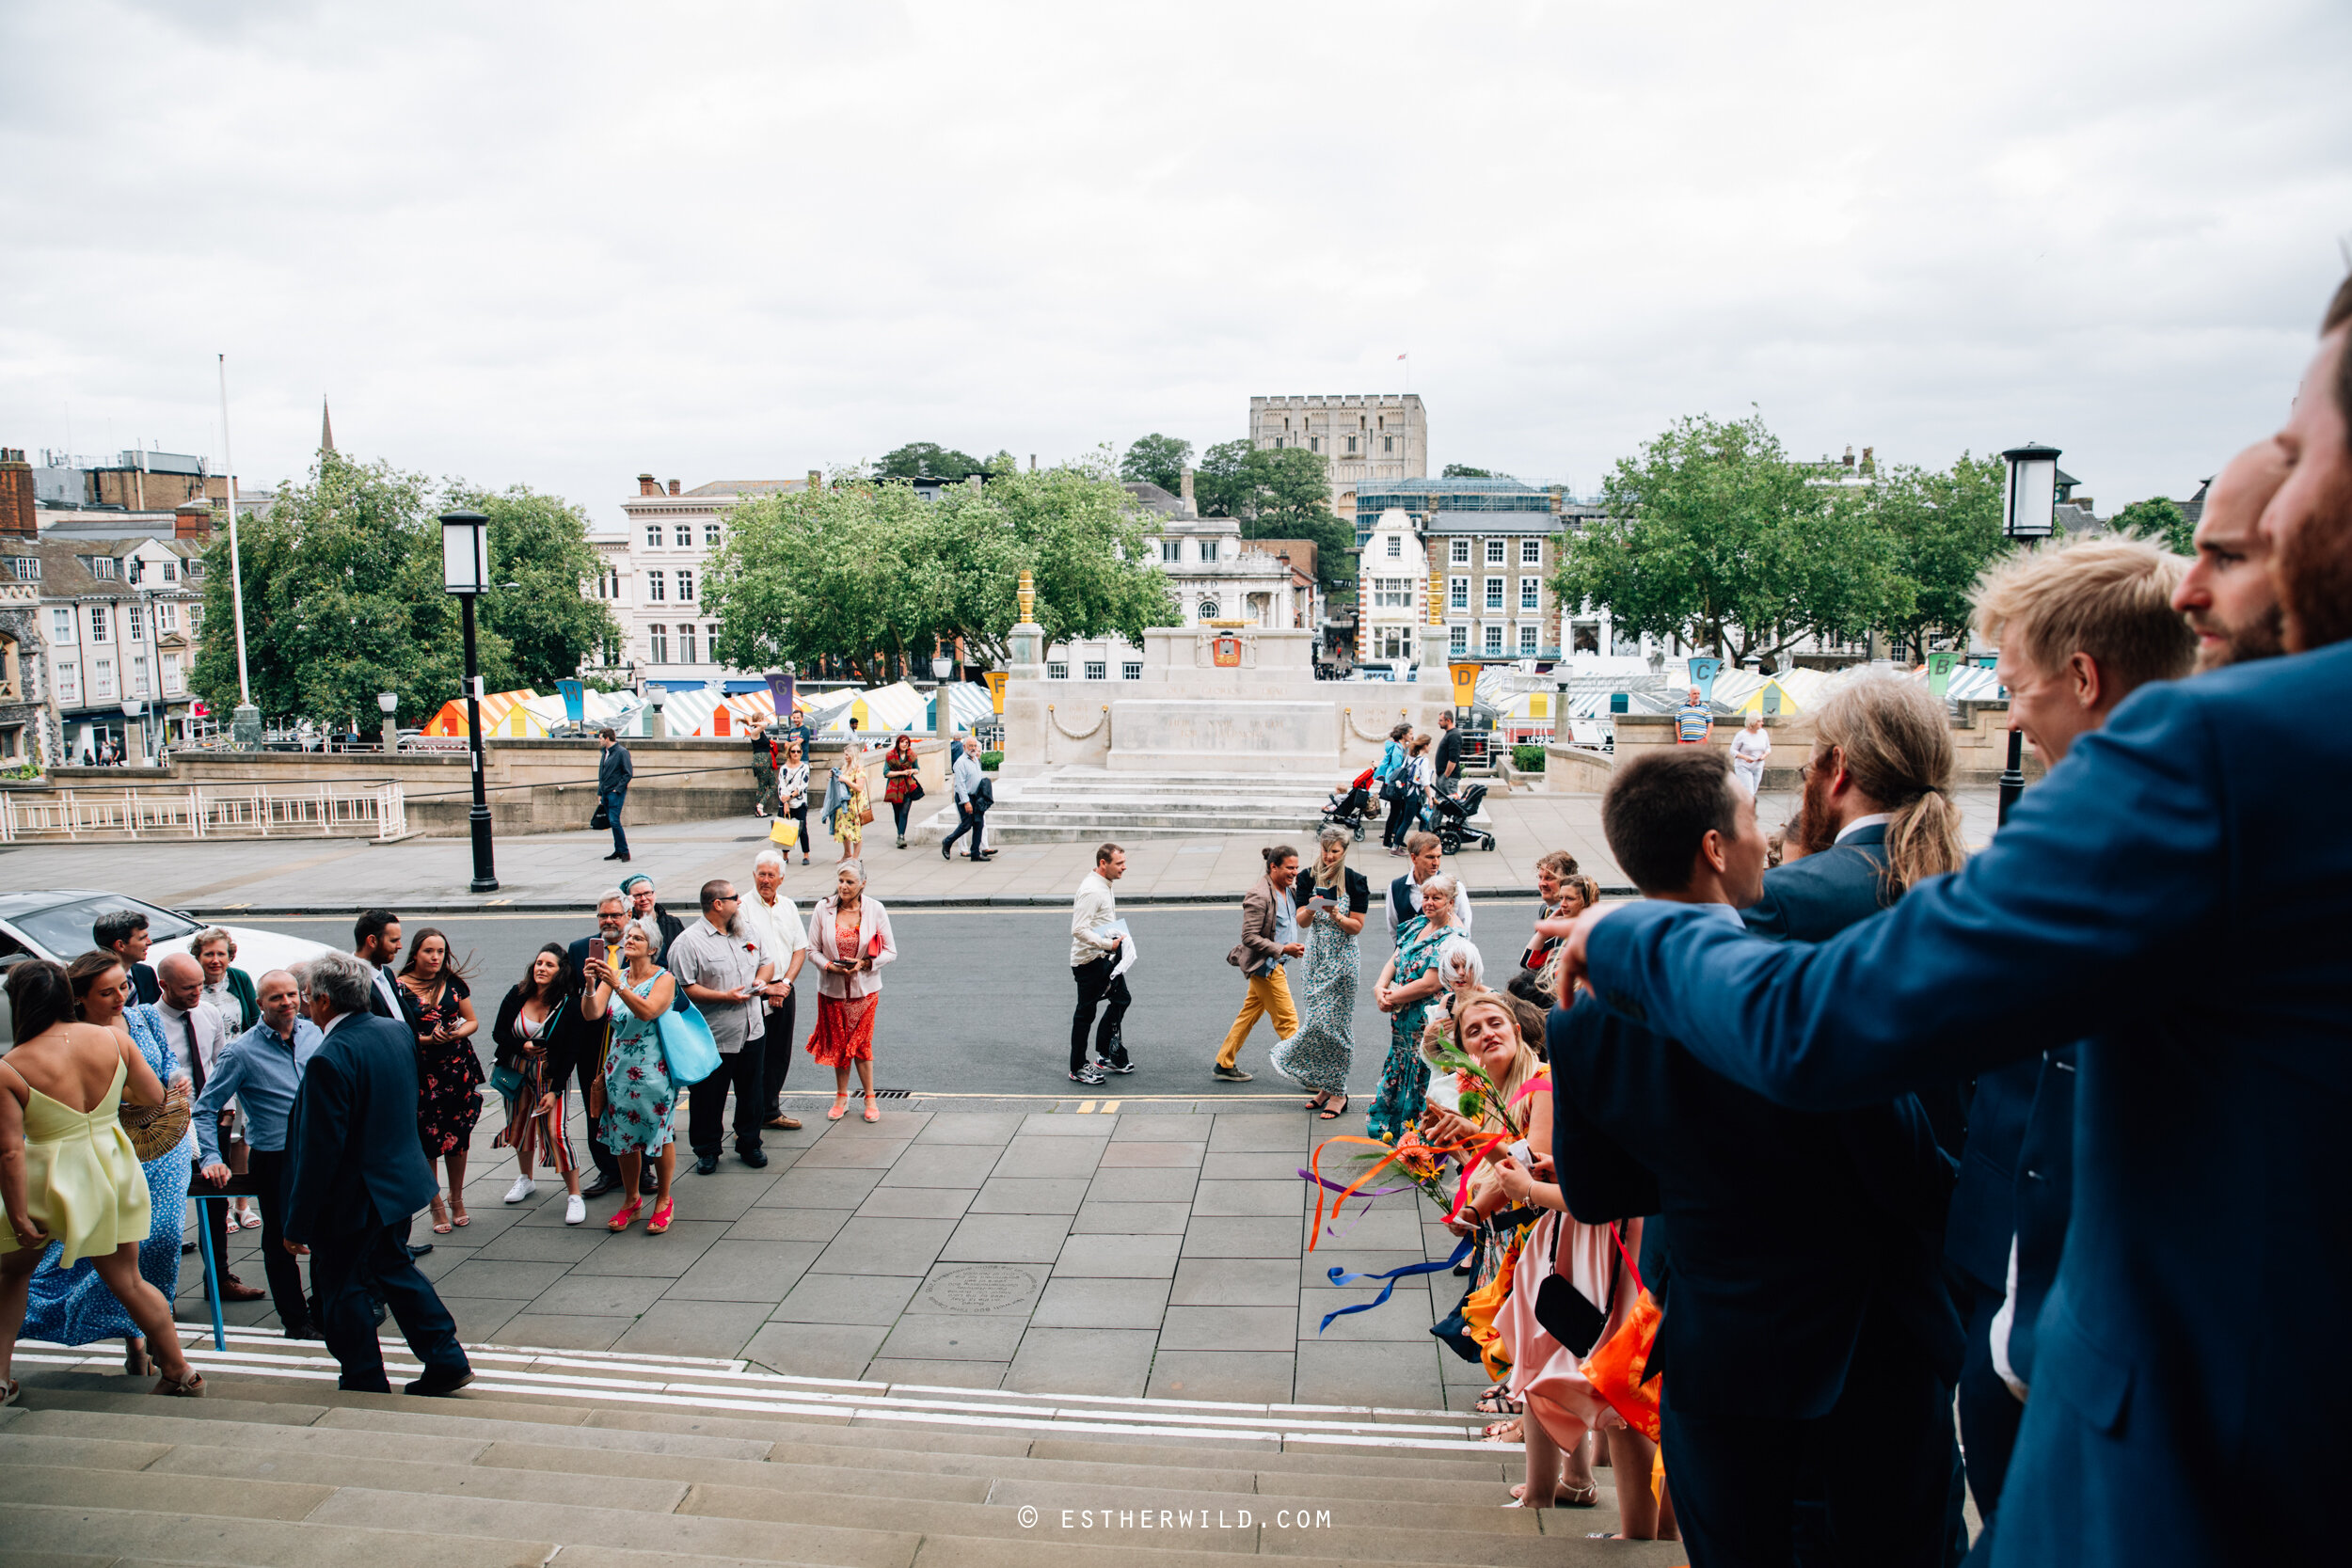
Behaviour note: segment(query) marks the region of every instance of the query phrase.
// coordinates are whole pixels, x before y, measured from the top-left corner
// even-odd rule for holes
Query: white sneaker
[[[528,1177],[519,1176],[504,1196],[503,1202],[511,1205],[526,1200],[536,1193],[535,1181]]]
[[[578,1225],[583,1222],[587,1213],[585,1200],[576,1193],[567,1196],[564,1216],[564,1224],[569,1225]]]

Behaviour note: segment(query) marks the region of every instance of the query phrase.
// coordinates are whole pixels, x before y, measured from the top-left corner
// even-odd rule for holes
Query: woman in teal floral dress
[[[1367,1124],[1371,1135],[1392,1144],[1420,1119],[1431,1071],[1419,1052],[1431,999],[1442,989],[1437,961],[1442,945],[1456,933],[1452,923],[1458,883],[1442,872],[1424,880],[1421,889],[1422,913],[1398,927],[1398,947],[1383,970],[1375,991],[1379,1009],[1391,1015],[1391,1042]]]
[[[624,927],[622,943],[625,973],[616,977],[606,964],[588,959],[583,1011],[590,1015],[608,1013],[612,1022],[602,1072],[597,1082],[603,1105],[596,1136],[618,1158],[622,1190],[629,1200],[608,1222],[611,1231],[624,1231],[636,1217],[643,1201],[641,1180],[645,1157],[656,1156],[658,1186],[646,1233],[659,1236],[669,1227],[675,1208],[671,1189],[676,1162],[671,1122],[676,1101],[658,1032],[659,1019],[674,1004],[675,977],[651,961],[660,935],[647,920],[632,920]]]

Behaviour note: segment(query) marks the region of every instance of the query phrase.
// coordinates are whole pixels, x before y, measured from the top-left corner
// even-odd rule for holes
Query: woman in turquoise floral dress
[[[641,1180],[644,1158],[655,1155],[658,1186],[646,1233],[659,1236],[669,1227],[675,1208],[671,1190],[676,1162],[671,1124],[676,1101],[658,1032],[659,1020],[674,1004],[675,977],[651,961],[660,935],[648,921],[632,920],[624,927],[621,947],[626,972],[617,978],[607,964],[588,959],[583,1007],[588,1014],[608,1013],[612,1022],[599,1086],[602,1110],[596,1136],[619,1160],[622,1190],[629,1201],[608,1222],[611,1231],[624,1231],[636,1217],[643,1201]]]
[[[1383,971],[1375,990],[1377,1006],[1391,1017],[1391,1042],[1367,1123],[1370,1135],[1392,1144],[1420,1119],[1431,1072],[1419,1052],[1430,1004],[1442,989],[1437,959],[1445,942],[1456,934],[1452,918],[1458,885],[1452,876],[1441,873],[1425,879],[1421,889],[1422,913],[1398,927],[1398,946]]]

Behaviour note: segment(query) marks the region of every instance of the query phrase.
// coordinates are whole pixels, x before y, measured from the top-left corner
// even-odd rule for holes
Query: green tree
[[[602,662],[604,649],[617,642],[619,626],[604,604],[582,594],[580,588],[602,569],[596,553],[588,541],[588,520],[583,510],[558,498],[540,495],[519,485],[496,494],[453,483],[444,505],[479,511],[488,518],[493,588],[478,604],[478,622],[502,638],[511,655],[501,677],[504,686],[551,690],[558,680],[574,677],[585,662]]]
[[[1440,477],[1448,479],[1491,479],[1511,477],[1495,471],[1456,464],[1444,465]]]
[[[1122,482],[1153,483],[1173,494],[1181,490],[1183,469],[1191,462],[1194,450],[1190,442],[1155,432],[1138,438],[1121,456],[1119,471]]]
[[[953,489],[928,502],[905,485],[852,482],[823,490],[763,497],[735,509],[726,541],[708,564],[704,609],[719,617],[718,657],[742,668],[837,659],[876,679],[923,668],[938,640],[962,638],[969,657],[999,663],[1017,613],[1016,578],[1025,566],[1035,573],[1039,620],[1054,641],[1117,633],[1139,641],[1143,628],[1175,620],[1165,578],[1146,559],[1154,523],[1103,464],[997,474],[981,490]]]
[[[398,692],[402,721],[419,723],[461,690],[462,659],[457,606],[441,588],[439,529],[423,477],[324,451],[305,483],[282,488],[267,511],[239,519],[248,671],[254,701],[266,716],[297,715],[323,724],[374,722],[377,691]],[[206,610],[194,675],[195,687],[217,712],[235,706],[238,686],[228,541],[224,531],[207,548]],[[495,628],[480,634],[480,664],[495,690],[512,669],[509,644]],[[564,591],[578,598],[576,578]]]
[[[1924,661],[1931,634],[1960,635],[1969,623],[1973,588],[1988,563],[2009,547],[2001,531],[2001,502],[2005,480],[2004,465],[1995,457],[1978,458],[1964,452],[1947,472],[1931,472],[1906,464],[1884,467],[1866,494],[1867,502],[1897,543],[1899,570],[1908,591],[1907,604],[1899,595],[1878,621],[1896,644],[1896,653]]]
[[[1195,476],[1197,508],[1203,516],[1247,518],[1253,515],[1259,471],[1253,465],[1254,450],[1248,439],[1238,439],[1211,446],[1203,452]]]
[[[2121,510],[2111,521],[2111,528],[2120,532],[2130,532],[2155,542],[2170,552],[2183,555],[2194,555],[2194,526],[2186,519],[2178,503],[2167,498],[2158,497],[2131,503]]]
[[[928,442],[908,443],[884,454],[872,467],[875,478],[932,478],[961,481],[975,472],[987,472],[989,465],[963,452]]]
[[[1905,599],[1895,541],[1867,506],[1839,501],[1786,456],[1759,416],[1733,423],[1687,418],[1618,464],[1602,487],[1607,521],[1564,540],[1551,586],[1562,603],[1603,605],[1624,628],[1711,648],[1736,662],[1775,655],[1808,635],[1846,637],[1879,623]]]

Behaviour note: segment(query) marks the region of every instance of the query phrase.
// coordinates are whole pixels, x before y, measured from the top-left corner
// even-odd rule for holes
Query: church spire
[[[331,452],[337,451],[332,432],[331,420],[326,398],[323,394],[322,401],[322,423],[321,451]]]

